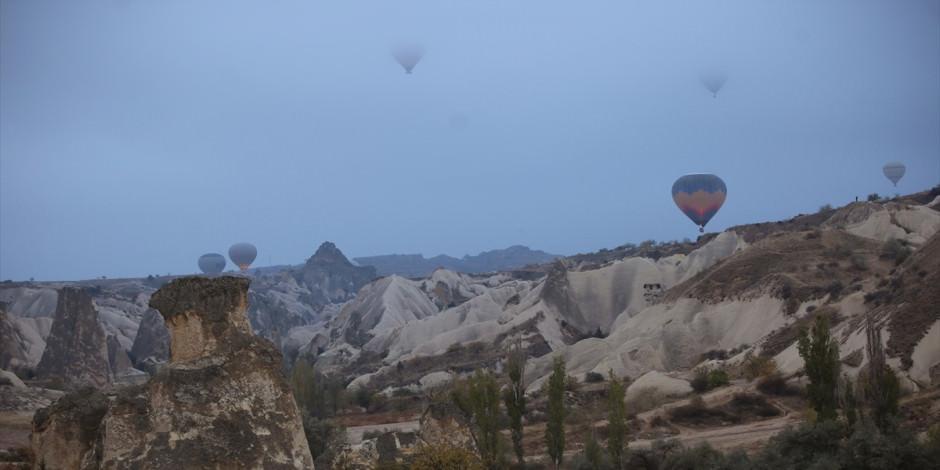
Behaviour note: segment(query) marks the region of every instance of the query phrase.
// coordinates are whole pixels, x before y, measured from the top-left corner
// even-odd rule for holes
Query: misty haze
[[[936,469],[940,454],[940,0],[643,1],[289,1],[0,0],[0,468],[643,469]]]

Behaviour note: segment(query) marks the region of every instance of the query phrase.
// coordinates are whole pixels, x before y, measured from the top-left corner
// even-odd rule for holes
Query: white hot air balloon
[[[897,186],[898,182],[902,179],[906,172],[906,168],[904,164],[900,162],[890,162],[883,166],[883,172],[886,177],[891,180],[895,187]]]
[[[421,59],[425,52],[423,46],[416,44],[404,44],[396,47],[392,50],[392,54],[395,59],[402,67],[407,74],[411,74],[413,69]]]

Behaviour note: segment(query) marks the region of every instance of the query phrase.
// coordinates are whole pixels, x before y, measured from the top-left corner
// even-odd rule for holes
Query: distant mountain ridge
[[[516,245],[503,249],[486,251],[473,256],[469,255],[459,258],[446,255],[440,255],[430,258],[426,258],[420,254],[395,254],[353,258],[360,266],[372,266],[376,268],[378,275],[383,276],[395,274],[408,277],[427,277],[436,269],[441,267],[451,270],[470,274],[510,270],[523,267],[527,265],[547,263],[561,257],[539,250],[533,250],[523,245]]]

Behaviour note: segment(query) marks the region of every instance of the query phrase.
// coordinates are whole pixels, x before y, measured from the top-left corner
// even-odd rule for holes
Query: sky
[[[674,206],[669,189],[683,173],[716,173],[728,184],[728,201],[707,229],[786,218],[874,193],[912,193],[940,184],[940,0],[619,1],[493,0],[299,1],[117,0],[77,1],[0,0],[0,279],[56,280],[194,273],[199,254],[225,251],[232,242],[251,241],[259,248],[257,265],[301,263],[325,240],[332,241],[350,257],[394,253],[463,255],[518,244],[559,254],[575,254],[647,239],[670,240],[698,236],[697,228]],[[410,76],[392,59],[390,49],[418,43],[427,51]],[[881,173],[883,163],[904,161],[908,171],[896,191]],[[700,84],[700,76],[717,71],[729,77],[716,99]]]

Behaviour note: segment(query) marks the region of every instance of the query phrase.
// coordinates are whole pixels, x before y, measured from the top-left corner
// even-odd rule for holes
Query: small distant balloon
[[[415,44],[407,44],[405,45],[401,45],[393,49],[392,54],[396,61],[403,67],[407,74],[411,74],[414,68],[422,58],[425,52],[422,46]]]
[[[257,250],[255,246],[250,243],[244,242],[240,243],[237,243],[231,246],[228,251],[229,257],[240,269],[243,272],[247,271],[250,266],[256,258],[257,254]]]
[[[466,115],[457,113],[450,116],[449,120],[449,124],[451,128],[456,129],[463,129],[467,127],[469,123],[469,119]]]
[[[216,253],[208,253],[201,256],[198,260],[198,266],[203,273],[213,275],[221,273],[224,269],[227,263],[225,258],[223,255]]]
[[[681,211],[700,228],[700,232],[704,232],[704,227],[722,207],[726,199],[727,193],[727,187],[721,178],[712,174],[691,174],[683,176],[676,180],[672,188],[672,194],[674,201]]]
[[[717,94],[723,87],[728,77],[723,73],[713,73],[702,75],[701,80],[706,89],[712,93],[714,98],[717,98]]]
[[[902,179],[906,172],[906,167],[903,163],[899,162],[890,162],[883,166],[883,173],[894,185],[896,187],[899,181]]]

